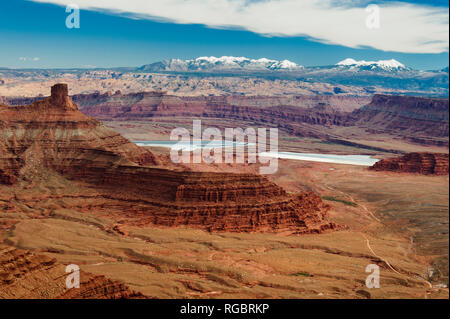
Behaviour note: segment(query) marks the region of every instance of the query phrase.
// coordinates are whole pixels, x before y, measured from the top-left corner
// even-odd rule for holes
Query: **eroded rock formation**
[[[322,138],[331,138],[319,130],[315,129],[319,126],[355,126],[366,129],[371,134],[389,134],[400,137],[411,142],[426,145],[448,146],[449,123],[449,100],[443,99],[375,94],[369,103],[368,98],[328,96],[266,97],[253,96],[249,97],[231,96],[181,97],[152,92],[152,93],[120,94],[100,94],[80,95],[74,96],[75,100],[81,104],[84,113],[102,119],[131,119],[174,116],[191,116],[222,119],[230,119],[269,124],[282,128],[295,135]]]
[[[218,231],[260,231],[300,233],[319,232],[338,227],[327,220],[327,206],[314,194],[291,195],[264,177],[258,175],[184,171],[157,167],[157,161],[151,152],[135,145],[116,133],[106,128],[97,120],[82,114],[68,96],[67,86],[60,84],[53,87],[50,97],[27,106],[0,106],[0,171],[3,184],[20,184],[23,180],[44,174],[46,169],[61,174],[73,182],[94,185],[97,196],[120,202],[120,210],[139,216],[141,224],[149,223],[167,226],[186,226]],[[95,197],[90,206],[95,207]]]
[[[44,100],[35,102],[28,106],[0,106],[0,180],[14,182],[17,176],[24,175],[35,166],[55,167],[88,166],[94,167],[99,166],[112,165],[119,163],[135,163],[141,165],[155,165],[156,161],[153,155],[148,151],[135,145],[120,135],[106,128],[97,120],[83,115],[69,97],[67,86],[63,84],[59,84],[52,87],[52,95]]]
[[[401,96],[396,96],[375,94],[370,104],[352,112],[351,116],[355,126],[356,125],[367,128],[370,132],[377,133],[387,133],[400,136],[413,142],[430,145],[448,145],[449,125],[449,99],[443,99]]]
[[[298,136],[318,138],[336,142],[349,136],[341,136],[334,130],[325,129],[341,126],[351,126],[369,134],[387,134],[415,143],[425,145],[448,146],[449,123],[449,101],[445,99],[375,94],[372,99],[368,97],[336,96],[200,96],[193,97],[169,95],[163,92],[144,92],[124,94],[118,91],[114,93],[98,93],[73,95],[73,100],[79,104],[83,113],[104,120],[136,120],[166,117],[194,117],[213,119],[229,119],[278,127]],[[34,98],[8,98],[7,102],[12,105],[30,103],[42,99],[42,97]]]
[[[65,266],[57,262],[56,259],[44,255],[40,255],[24,250],[5,247],[0,247],[0,294],[1,298],[14,299],[46,299],[50,298],[55,299],[59,298],[68,299],[115,299],[146,298],[141,293],[133,291],[123,283],[111,280],[103,276],[94,275],[80,270],[80,288],[74,288],[70,289],[66,287],[66,279],[68,275]]]
[[[449,154],[437,153],[409,153],[399,157],[398,157],[381,160],[374,164],[371,168],[378,171],[388,171],[401,172],[416,173],[428,175],[447,175],[449,172]]]
[[[181,116],[191,116],[207,118],[230,119],[270,124],[291,131],[296,135],[318,137],[320,136],[316,133],[298,125],[302,123],[313,125],[344,125],[347,119],[346,113],[341,110],[347,108],[353,109],[368,100],[364,98],[356,98],[324,96],[286,97],[256,97],[222,96],[194,97],[183,97],[167,95],[160,92],[142,92],[127,94],[96,94],[78,95],[73,97],[81,106],[84,113],[90,116],[106,120],[130,120],[150,118]]]

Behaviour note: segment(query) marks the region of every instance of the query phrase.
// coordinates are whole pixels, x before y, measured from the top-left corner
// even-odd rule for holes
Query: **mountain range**
[[[392,72],[426,72],[413,69],[394,59],[374,61],[356,60],[352,58],[347,58],[339,62],[334,65],[305,67],[289,60],[274,60],[266,58],[253,59],[245,57],[222,56],[222,57],[207,56],[188,60],[175,59],[165,60],[144,65],[136,69],[137,71],[152,72],[196,72],[200,71],[207,72],[234,71],[245,71],[249,72],[256,71],[287,71],[297,73],[307,73],[313,70],[320,69],[325,69],[339,71],[353,71]],[[448,67],[438,71],[448,72]]]
[[[365,96],[378,93],[440,97],[448,97],[449,87],[449,74],[448,67],[438,70],[416,70],[394,59],[374,61],[356,60],[352,58],[347,58],[332,65],[320,66],[303,66],[288,60],[274,60],[266,58],[255,59],[244,57],[221,56],[223,57],[201,57],[186,60],[176,59],[165,60],[137,67],[126,67],[78,69],[16,69],[0,68],[0,96],[20,96],[24,91],[22,85],[26,81],[28,97],[44,94],[46,87],[57,81],[70,83],[75,93],[90,93],[96,91],[113,91],[132,92],[150,90],[165,91],[178,95],[228,95],[233,94],[256,95],[290,95],[294,94],[307,95],[354,95]]]
[[[351,58],[348,58],[341,61],[335,65],[343,67],[348,67],[353,70],[373,70],[371,71],[377,70],[392,71],[407,70],[411,70],[403,64],[394,59],[388,60],[370,61],[360,60],[362,61],[357,61]]]
[[[210,71],[231,70],[240,70],[259,71],[268,70],[272,71],[283,70],[300,70],[304,67],[288,60],[283,60],[281,61],[264,58],[256,59],[252,59],[244,57],[238,57],[228,56],[216,57],[212,56],[210,57],[200,57],[188,60],[174,59],[166,60],[145,65],[139,68],[140,71]]]

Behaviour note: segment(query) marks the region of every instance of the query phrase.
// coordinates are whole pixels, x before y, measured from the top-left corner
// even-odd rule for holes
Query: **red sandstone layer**
[[[97,276],[86,272],[80,271],[80,288],[74,288],[70,289],[66,287],[66,279],[69,274],[66,271],[65,266],[57,262],[56,259],[43,255],[37,255],[28,251],[3,247],[5,248],[0,247],[0,295],[2,298],[15,299],[40,299],[44,298],[81,299],[115,299],[146,298],[142,294],[131,290],[125,284],[111,280],[103,276]]]
[[[449,172],[449,154],[437,153],[409,153],[404,156],[382,160],[374,164],[371,168],[378,171],[388,171],[401,172],[416,173],[428,175],[447,175]]]
[[[111,120],[118,119],[136,119],[173,116],[192,116],[208,118],[231,119],[270,124],[288,130],[292,135],[328,138],[325,134],[312,128],[312,126],[355,126],[365,128],[369,133],[397,135],[411,142],[426,145],[448,146],[449,123],[449,104],[448,99],[441,99],[403,96],[395,96],[375,94],[369,104],[363,106],[366,102],[360,98],[324,96],[311,97],[305,96],[286,98],[278,97],[240,97],[236,96],[222,97],[179,97],[156,93],[150,93],[122,94],[118,93],[113,95],[109,94],[98,95],[79,95],[75,97],[82,106],[82,110],[87,114],[98,118]]]
[[[446,142],[442,141],[443,145],[448,145],[449,125],[449,99],[443,99],[385,95],[375,94],[371,103],[353,112],[352,115],[355,124],[367,128],[374,133],[379,132],[383,133],[398,134],[407,139],[424,144],[433,144],[430,138],[447,138]]]

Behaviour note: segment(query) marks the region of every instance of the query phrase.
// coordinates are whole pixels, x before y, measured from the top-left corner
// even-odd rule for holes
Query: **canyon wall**
[[[106,120],[117,119],[136,119],[171,116],[189,116],[226,118],[258,121],[279,124],[286,122],[301,122],[313,124],[342,124],[345,120],[344,112],[354,110],[368,103],[371,99],[364,97],[318,96],[296,96],[282,97],[260,96],[211,96],[189,97],[172,96],[161,92],[147,92],[123,94],[118,91],[113,94],[109,93],[79,94],[72,97],[75,103],[79,104],[82,111],[87,115]],[[40,98],[17,98],[8,100],[11,105],[31,103]]]
[[[141,120],[165,117],[191,117],[243,121],[281,128],[294,135],[324,139],[344,139],[349,136],[339,136],[334,128],[341,127],[354,127],[368,135],[385,134],[414,143],[425,145],[448,146],[449,121],[449,102],[445,99],[385,95],[375,94],[372,99],[365,97],[337,96],[206,96],[188,97],[169,95],[163,92],[146,92],[123,94],[118,91],[114,93],[105,93],[81,94],[73,96],[74,101],[79,104],[82,112],[90,116],[105,120]],[[7,99],[9,104],[21,104],[31,102],[42,98]]]
[[[386,133],[394,135],[398,135],[415,142],[427,144],[433,144],[434,139],[436,145],[448,145],[449,125],[449,99],[424,98],[404,96],[394,96],[377,94],[373,96],[371,103],[359,109],[354,111],[351,115],[354,125],[366,128],[374,133]]]
[[[268,124],[291,131],[295,134],[314,137],[318,135],[313,132],[298,127],[299,123],[327,125],[344,125],[347,119],[345,113],[340,110],[346,107],[357,107],[366,99],[362,98],[334,97],[291,97],[287,98],[273,97],[249,97],[227,96],[193,97],[179,97],[154,92],[152,93],[140,93],[123,95],[119,93],[112,94],[84,95],[74,96],[74,100],[82,106],[82,111],[87,115],[102,119],[109,120],[119,119],[124,120],[138,120],[148,118],[177,116],[182,117],[191,117],[238,120],[255,122]]]

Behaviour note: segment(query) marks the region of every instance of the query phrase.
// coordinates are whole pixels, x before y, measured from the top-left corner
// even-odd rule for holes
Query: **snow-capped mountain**
[[[388,60],[371,61],[367,61],[363,60],[357,61],[351,58],[348,58],[341,61],[336,64],[338,66],[347,68],[351,70],[370,70],[377,71],[377,70],[392,71],[407,70],[410,69],[403,64],[394,59]]]
[[[146,65],[139,68],[142,71],[214,71],[231,70],[252,71],[273,70],[271,71],[284,70],[299,70],[304,68],[288,60],[283,60],[281,61],[264,58],[256,59],[252,59],[244,57],[236,57],[230,56],[212,57],[199,57],[195,59],[185,60],[175,59],[167,60]]]
[[[178,72],[207,71],[211,72],[226,71],[241,71],[245,72],[274,71],[292,71],[307,72],[316,68],[312,67],[304,67],[288,60],[274,60],[265,58],[255,59],[244,57],[225,56],[219,57],[209,56],[197,57],[199,58],[185,60],[177,59],[166,60],[150,64],[144,65],[137,69],[138,71],[155,72],[163,71],[172,72]],[[403,64],[393,59],[389,60],[369,61],[362,60],[358,61],[352,58],[348,58],[339,62],[331,67],[326,67],[332,72],[341,70],[354,71],[397,72],[412,70]]]
[[[187,76],[208,76],[213,74],[217,76],[225,75],[234,77],[247,76],[258,78],[275,79],[315,83],[327,83],[327,85],[346,85],[362,87],[369,93],[374,92],[374,88],[381,87],[392,90],[429,92],[441,95],[448,94],[448,68],[441,70],[416,70],[406,66],[396,60],[357,60],[348,58],[333,65],[317,66],[308,66],[304,67],[288,60],[273,60],[265,58],[253,59],[242,57],[227,56],[217,57],[208,57],[204,56],[188,60],[172,59],[145,65],[132,70],[137,72],[160,73],[176,73],[181,72]]]

